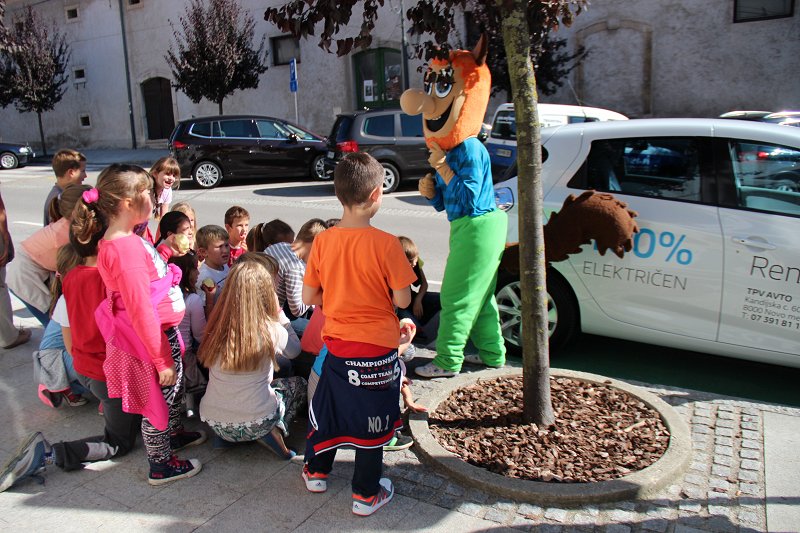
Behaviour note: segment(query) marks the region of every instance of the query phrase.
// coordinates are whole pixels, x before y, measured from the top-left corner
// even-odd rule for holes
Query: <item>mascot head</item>
[[[451,51],[447,60],[436,59],[432,61],[424,76],[424,90],[416,89],[408,89],[401,95],[400,104],[403,111],[410,115],[422,114],[426,143],[434,142],[445,151],[451,150],[469,137],[479,133],[488,104],[491,86],[491,75],[485,62],[487,54],[487,39],[482,35],[472,52],[461,50]]]

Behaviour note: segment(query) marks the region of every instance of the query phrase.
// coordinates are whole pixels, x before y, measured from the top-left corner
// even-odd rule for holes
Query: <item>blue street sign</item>
[[[293,93],[297,92],[298,87],[297,80],[296,63],[296,59],[292,58],[289,64],[290,68],[290,91]]]

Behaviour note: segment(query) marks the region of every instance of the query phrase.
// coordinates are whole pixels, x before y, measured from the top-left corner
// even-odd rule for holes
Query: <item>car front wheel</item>
[[[223,175],[221,167],[215,163],[208,161],[203,161],[196,165],[192,174],[192,178],[199,187],[207,189],[214,188],[221,182]]]
[[[547,279],[548,295],[548,301],[547,305],[548,317],[549,343],[551,352],[556,352],[566,346],[579,329],[578,320],[578,311],[571,290],[564,280],[557,275],[548,273]],[[505,272],[501,272],[498,277],[496,296],[499,312],[502,333],[509,355],[522,356],[521,342],[522,316],[522,299],[519,276]]]
[[[384,169],[384,176],[383,193],[386,194],[393,192],[398,188],[400,181],[400,173],[396,166],[388,162],[380,162]]]
[[[12,153],[6,152],[1,154],[0,155],[0,167],[4,169],[13,169],[17,167],[19,162],[17,157]]]
[[[323,181],[328,180],[333,176],[331,175],[330,177],[325,174],[324,155],[318,155],[312,160],[310,168],[310,178]]]

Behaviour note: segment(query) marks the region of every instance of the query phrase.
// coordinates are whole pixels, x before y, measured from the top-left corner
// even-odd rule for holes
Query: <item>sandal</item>
[[[19,331],[18,336],[15,341],[8,345],[3,348],[5,349],[11,349],[26,343],[30,340],[31,336],[31,331],[20,327]]]

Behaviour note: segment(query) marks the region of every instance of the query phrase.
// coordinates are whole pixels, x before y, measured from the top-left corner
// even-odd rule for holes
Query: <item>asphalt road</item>
[[[552,366],[596,373],[613,377],[694,389],[761,401],[800,406],[800,369],[787,368],[589,335],[583,335],[550,361]],[[222,225],[225,211],[232,205],[241,205],[250,211],[252,225],[278,217],[297,229],[310,218],[317,217],[325,219],[340,216],[341,208],[333,193],[333,184],[298,180],[266,183],[234,182],[213,190],[199,190],[186,180],[175,194],[175,201],[189,201],[198,213],[198,226],[212,223]],[[437,213],[418,195],[414,181],[393,194],[385,196],[382,208],[373,221],[374,225],[386,231],[411,238],[418,244],[432,290],[437,290],[442,278],[448,247],[448,224],[444,215]],[[12,237],[18,243],[41,227],[43,201],[53,182],[50,166],[37,166],[0,172],[0,188],[7,207]],[[90,167],[87,183],[93,184],[100,169]]]

